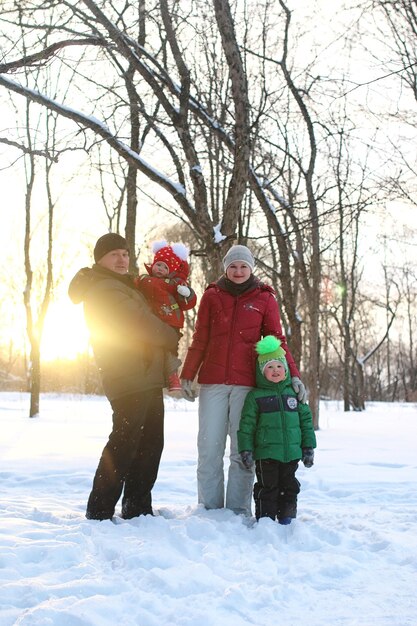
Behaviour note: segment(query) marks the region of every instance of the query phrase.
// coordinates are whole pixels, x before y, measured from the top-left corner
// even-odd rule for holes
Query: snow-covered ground
[[[166,443],[154,496],[155,515],[116,523],[89,521],[83,515],[97,461],[110,429],[111,414],[105,398],[43,395],[39,418],[27,419],[28,401],[24,394],[1,393],[0,398],[0,624],[4,626],[245,626],[417,626],[417,405],[372,404],[364,413],[345,414],[337,403],[323,403],[315,466],[309,470],[301,466],[297,474],[302,486],[297,520],[287,528],[266,519],[252,524],[227,510],[205,511],[196,504],[196,454],[197,404],[167,399]]]

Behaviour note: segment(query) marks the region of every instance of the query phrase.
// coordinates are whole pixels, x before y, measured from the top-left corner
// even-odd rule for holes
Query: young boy
[[[178,243],[170,245],[165,241],[158,241],[151,246],[154,256],[152,263],[144,265],[149,275],[141,275],[135,279],[135,285],[145,296],[155,314],[178,332],[178,342],[181,336],[180,330],[184,324],[184,311],[191,309],[196,305],[196,294],[187,283],[189,268],[187,260],[189,250],[185,245]],[[168,374],[168,391],[173,392],[181,392],[181,384],[177,372],[177,368],[180,362],[178,358],[178,343],[175,353],[167,353],[166,366]]]
[[[247,469],[251,468],[255,460],[257,481],[254,486],[255,513],[257,521],[262,517],[268,517],[285,525],[297,516],[297,496],[301,487],[295,476],[300,458],[307,468],[313,465],[316,442],[311,412],[307,404],[299,403],[295,392],[292,387],[284,351],[279,340],[273,336],[267,336],[256,344],[257,357],[256,370],[257,387],[248,393],[242,411],[238,436],[238,446],[242,462]]]

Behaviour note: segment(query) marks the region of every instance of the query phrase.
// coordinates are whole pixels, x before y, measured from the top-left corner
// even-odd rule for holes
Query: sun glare
[[[69,302],[58,302],[50,305],[45,321],[41,350],[41,356],[43,361],[50,361],[58,359],[67,359],[71,360],[76,359],[78,355],[85,353],[88,349],[88,334],[84,320],[82,306],[75,306]]]

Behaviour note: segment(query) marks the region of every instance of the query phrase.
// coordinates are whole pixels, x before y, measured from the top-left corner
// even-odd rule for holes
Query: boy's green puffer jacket
[[[247,450],[253,451],[254,460],[265,459],[272,459],[282,462],[287,462],[302,459],[302,448],[309,447],[316,448],[316,439],[310,409],[307,404],[298,403],[296,394],[291,385],[288,373],[286,379],[279,383],[270,382],[263,376],[257,362],[256,369],[257,387],[248,393],[243,407],[238,434],[238,446],[239,452]]]

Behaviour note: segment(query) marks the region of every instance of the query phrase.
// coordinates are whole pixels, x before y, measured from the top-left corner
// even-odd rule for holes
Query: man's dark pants
[[[128,519],[144,514],[152,514],[151,491],[156,480],[164,442],[163,424],[164,420],[164,410],[162,390],[158,388],[134,394],[112,401],[113,415],[113,428],[102,454],[97,468],[87,506],[86,517],[90,519],[111,519],[118,501],[123,491],[122,506],[122,517]]]

